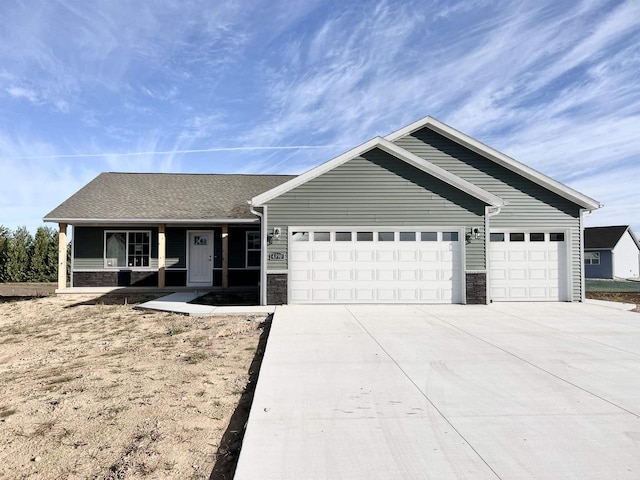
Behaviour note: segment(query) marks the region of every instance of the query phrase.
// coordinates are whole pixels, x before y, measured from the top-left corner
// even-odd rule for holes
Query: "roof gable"
[[[466,193],[475,197],[492,206],[501,206],[505,204],[501,198],[451,173],[380,137],[375,137],[367,142],[284,183],[252,199],[251,204],[255,206],[262,205],[287,192],[355,158],[360,156],[373,149],[377,148],[422,171]]]
[[[409,125],[386,136],[386,140],[393,142],[405,136],[424,128],[428,128],[494,162],[578,205],[590,210],[601,208],[603,205],[591,198],[537,171],[463,133],[431,117],[427,116]]]
[[[638,241],[628,225],[624,225],[620,226],[589,227],[584,229],[584,237],[585,249],[598,249],[611,250],[615,248],[624,234],[628,231],[636,246],[640,247]]]
[[[257,217],[249,211],[247,199],[295,177],[288,175],[238,175],[214,174],[109,173],[101,174],[47,215],[44,220],[70,223],[79,222],[119,222],[124,223],[158,221],[170,222],[185,221],[240,220],[254,221]]]

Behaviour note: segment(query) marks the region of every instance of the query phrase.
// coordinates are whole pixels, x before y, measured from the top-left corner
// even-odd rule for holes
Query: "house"
[[[584,299],[583,244],[583,215],[602,206],[596,201],[524,165],[433,118],[428,116],[383,138],[375,138],[299,176],[146,174],[103,173],[46,216],[45,221],[59,223],[61,235],[59,287],[66,288],[66,226],[72,225],[71,287],[141,285],[211,287],[259,285],[262,304],[311,303],[488,303],[492,301],[580,301]]]
[[[628,225],[618,226],[592,227],[586,228],[584,233],[585,247],[584,259],[585,265],[585,277],[590,278],[631,278],[640,276],[640,243]]]

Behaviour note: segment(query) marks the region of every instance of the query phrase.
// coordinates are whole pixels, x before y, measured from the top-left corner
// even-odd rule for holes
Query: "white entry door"
[[[187,253],[188,259],[187,286],[212,286],[213,276],[213,231],[189,231],[187,235]]]
[[[490,237],[490,296],[492,301],[568,301],[568,289],[567,242],[565,232],[508,232],[492,230]]]
[[[435,229],[429,228],[409,230],[405,227],[327,229],[322,227],[291,228],[289,240],[290,264],[290,302],[295,303],[462,303],[462,250],[464,243],[461,229]]]

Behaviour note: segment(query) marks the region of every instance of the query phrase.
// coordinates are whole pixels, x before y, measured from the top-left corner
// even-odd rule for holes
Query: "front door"
[[[188,261],[187,286],[212,286],[213,274],[213,231],[189,231],[187,236],[188,248]]]

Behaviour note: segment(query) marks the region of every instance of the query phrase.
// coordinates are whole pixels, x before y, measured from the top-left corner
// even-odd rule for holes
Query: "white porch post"
[[[166,254],[166,224],[159,224],[158,229],[158,288],[164,288],[166,283],[165,280]]]
[[[229,253],[228,230],[228,225],[223,223],[222,228],[222,287],[226,289],[229,287],[229,277],[228,273],[229,265]]]

